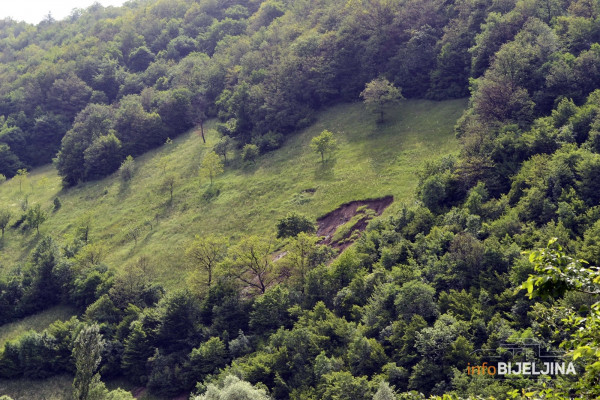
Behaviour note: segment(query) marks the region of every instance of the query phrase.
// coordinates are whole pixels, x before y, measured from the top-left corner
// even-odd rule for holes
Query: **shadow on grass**
[[[118,194],[116,197],[119,202],[123,200],[128,197],[131,192],[131,185],[130,180],[125,181],[121,179],[119,185],[119,189]]]
[[[145,226],[145,229],[149,229],[141,240],[138,239],[139,244],[143,245],[141,246],[146,246],[150,241],[150,240],[154,235],[156,231],[157,230],[151,229],[150,230],[148,226]]]
[[[333,158],[334,159],[327,159],[323,162],[320,162],[315,170],[314,179],[324,181],[330,181],[335,179],[334,168],[337,159]]]
[[[258,162],[256,161],[241,161],[238,165],[238,171],[239,171],[245,175],[254,175],[258,169]]]
[[[27,260],[32,251],[33,251],[39,242],[44,236],[43,234],[38,234],[33,227],[24,232],[23,235],[23,241],[24,245],[21,252],[21,260]]]

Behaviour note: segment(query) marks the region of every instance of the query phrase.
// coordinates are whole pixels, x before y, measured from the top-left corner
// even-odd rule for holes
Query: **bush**
[[[278,221],[277,228],[278,233],[276,237],[280,238],[293,237],[297,236],[300,232],[314,233],[316,229],[313,223],[306,217],[295,213],[291,213],[286,216]]]
[[[447,178],[443,175],[433,175],[424,180],[420,188],[420,198],[424,205],[430,210],[435,213],[440,212],[446,199],[446,188]]]
[[[256,137],[252,139],[253,144],[257,145],[261,153],[263,153],[280,148],[283,141],[283,136],[281,133],[277,133],[272,131],[270,131],[263,135]]]
[[[237,399],[260,400],[269,400],[269,398],[264,390],[265,389],[260,389],[253,386],[249,383],[241,380],[233,375],[229,375],[224,380],[222,387],[218,387],[213,384],[209,384],[206,393],[194,398],[194,400],[214,400]]]
[[[255,163],[256,159],[258,158],[259,152],[258,146],[257,146],[253,144],[247,144],[243,147],[242,152],[242,159],[244,162]]]
[[[126,182],[130,180],[133,176],[135,168],[135,163],[133,157],[130,155],[126,157],[126,158],[122,163],[119,169],[119,172],[122,180]]]

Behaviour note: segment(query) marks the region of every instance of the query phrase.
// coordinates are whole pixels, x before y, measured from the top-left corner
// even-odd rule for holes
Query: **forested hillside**
[[[471,63],[469,49],[488,13],[502,11],[496,4],[474,3],[447,4],[434,1],[388,2],[245,2],[179,1],[133,1],[121,8],[106,8],[97,5],[85,10],[75,10],[66,21],[45,20],[37,26],[5,20],[0,28],[0,115],[4,116],[0,138],[0,173],[12,178],[20,168],[30,168],[50,162],[59,152],[55,163],[66,185],[101,177],[115,171],[127,154],[135,157],[213,116],[221,118],[220,132],[235,139],[240,147],[252,141],[263,153],[279,146],[285,135],[310,123],[317,109],[343,101],[356,101],[366,82],[382,74],[403,90],[404,96],[437,99],[466,96]]]
[[[108,392],[101,380],[120,379],[164,398],[190,394],[197,400],[231,398],[234,392],[253,399],[415,399],[431,396],[515,398],[597,398],[600,394],[600,274],[600,180],[600,2],[592,0],[510,0],[294,1],[236,2],[130,1],[122,9],[94,6],[63,21],[46,20],[35,26],[3,20],[0,32],[0,116],[0,172],[12,179],[3,184],[21,188],[28,169],[54,160],[67,194],[121,169],[109,179],[131,180],[133,159],[195,127],[198,141],[219,137],[219,146],[204,152],[200,168],[206,170],[204,201],[222,197],[213,182],[230,155],[229,167],[248,171],[261,162],[285,153],[293,163],[296,153],[288,151],[321,113],[337,103],[355,102],[379,81],[390,101],[399,97],[438,100],[470,96],[468,107],[455,124],[461,153],[430,159],[421,170],[413,199],[370,221],[363,234],[338,235],[355,243],[339,255],[314,234],[314,220],[295,213],[278,221],[279,241],[245,234],[223,236],[217,230],[189,241],[183,253],[192,267],[186,286],[166,289],[151,273],[152,258],[140,257],[131,265],[113,268],[102,261],[102,240],[94,240],[86,223],[70,227],[70,236],[52,237],[37,233],[48,214],[25,201],[22,218],[10,224],[27,228],[30,254],[25,265],[10,265],[0,284],[0,310],[5,322],[62,303],[76,306],[79,314],[68,322],[57,322],[42,333],[30,332],[6,343],[0,357],[0,378],[40,379],[75,372],[74,387],[78,398],[129,398],[125,391]],[[553,354],[563,350],[577,372],[543,379],[528,375],[498,376],[468,372],[503,346],[521,347],[526,342]],[[332,137],[344,138],[318,119],[316,135],[330,147],[311,141],[324,172],[336,161]],[[389,127],[405,106],[389,107],[372,116],[373,134],[408,136],[411,131]],[[505,362],[543,362],[543,354],[503,352],[498,356]],[[298,205],[314,192],[299,192],[290,203]],[[174,179],[162,187],[173,202]],[[137,245],[140,233],[132,229],[126,236]],[[207,128],[209,118],[216,118],[215,132]],[[360,142],[366,152],[376,140]],[[365,206],[357,214],[374,217]],[[374,186],[382,176],[369,178]],[[158,268],[174,268],[165,261]]]

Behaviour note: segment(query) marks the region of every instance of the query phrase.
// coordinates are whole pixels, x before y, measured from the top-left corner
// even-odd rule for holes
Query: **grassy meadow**
[[[360,103],[339,105],[319,114],[314,124],[288,139],[282,148],[260,157],[254,165],[241,165],[232,151],[223,174],[216,178],[214,184],[221,194],[207,201],[205,194],[210,185],[208,178],[200,178],[199,167],[204,153],[210,151],[219,138],[213,124],[206,124],[207,143],[203,144],[198,132],[190,132],[136,159],[136,171],[130,182],[123,182],[117,174],[99,181],[85,183],[73,188],[62,189],[59,175],[51,165],[32,171],[20,187],[17,178],[0,185],[0,204],[13,210],[13,222],[22,214],[21,205],[26,200],[29,206],[40,203],[48,212],[48,219],[40,228],[40,236],[34,230],[8,229],[0,245],[0,264],[4,269],[23,263],[42,235],[50,235],[63,242],[72,238],[81,220],[91,220],[90,240],[103,246],[106,263],[118,269],[125,267],[142,256],[150,258],[157,278],[168,286],[180,284],[185,276],[185,265],[182,256],[186,243],[197,235],[212,233],[221,234],[235,240],[242,235],[253,234],[266,235],[274,233],[277,220],[293,210],[314,219],[349,201],[393,195],[395,201],[386,214],[413,200],[417,172],[426,160],[457,152],[458,143],[453,134],[453,125],[466,106],[466,100],[439,101],[409,100],[388,111],[384,124],[376,124],[376,116],[367,112]],[[334,133],[338,142],[338,150],[325,165],[309,146],[310,140],[326,128]],[[160,188],[168,175],[176,176],[172,203],[168,192]],[[62,206],[54,212],[53,202],[58,197]],[[135,239],[129,234],[132,230],[140,233]]]
[[[16,379],[12,380],[0,380],[0,395],[8,395],[15,400],[63,400],[72,399],[72,386],[73,376],[67,375],[63,375],[41,380]]]
[[[65,321],[76,315],[76,309],[65,305],[58,305],[37,314],[29,316],[17,321],[0,326],[0,348],[4,348],[4,343],[17,338],[29,330],[33,330],[40,332],[49,327],[54,322],[58,320]]]

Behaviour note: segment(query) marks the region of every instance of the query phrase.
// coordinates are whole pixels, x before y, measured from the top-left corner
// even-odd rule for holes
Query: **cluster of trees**
[[[462,143],[461,155],[430,162],[421,173],[416,204],[386,219],[375,219],[357,242],[332,262],[332,251],[311,234],[315,227],[298,215],[290,215],[277,226],[282,243],[250,236],[232,244],[219,237],[198,237],[188,245],[189,290],[167,292],[151,283],[145,260],[115,276],[103,263],[92,243],[78,242],[59,246],[49,238],[40,242],[26,268],[16,270],[0,281],[5,322],[63,300],[82,309],[79,318],[7,343],[0,357],[0,377],[36,377],[76,370],[70,357],[80,321],[97,323],[105,341],[99,366],[102,378],[123,376],[165,397],[194,389],[199,399],[217,399],[244,392],[249,398],[362,400],[440,394],[506,397],[508,392],[572,393],[591,398],[598,395],[598,272],[566,257],[558,247],[534,255],[531,260],[522,251],[545,246],[552,237],[568,252],[600,265],[600,90],[600,9],[590,1],[438,1],[368,2],[341,6],[337,1],[216,5],[202,1],[161,1],[143,7],[134,3],[122,9],[91,8],[63,22],[48,22],[34,27],[5,20],[0,30],[0,77],[11,77],[19,64],[26,73],[0,81],[0,113],[5,115],[0,142],[0,168],[7,177],[40,158],[37,139],[62,141],[57,164],[67,183],[96,178],[119,168],[126,154],[136,155],[214,114],[221,119],[219,130],[224,136],[203,168],[211,181],[221,170],[219,156],[225,159],[233,139],[246,162],[279,145],[283,135],[309,122],[312,111],[336,101],[372,99],[373,110],[382,115],[384,102],[406,97],[443,98],[472,94],[469,106],[455,128]],[[565,343],[582,375],[545,384],[527,378],[500,380],[466,374],[466,367],[486,361],[480,351],[526,340],[545,344],[551,350]],[[312,144],[323,159],[334,148],[333,135],[324,131]],[[29,44],[42,37],[48,49],[59,37],[63,42],[52,62],[44,58],[45,49]],[[35,133],[63,121],[66,134],[63,138]],[[56,105],[65,93],[73,93],[67,114]],[[527,299],[525,289],[547,297]],[[19,142],[31,159],[18,155]],[[88,32],[87,40],[73,32]]]
[[[284,136],[311,122],[314,111],[338,101],[356,101],[361,95],[383,119],[383,104],[406,96],[438,99],[467,96],[470,88],[478,87],[474,107],[483,117],[527,122],[533,114],[550,110],[558,93],[582,101],[596,83],[597,48],[590,46],[596,36],[595,8],[579,2],[550,2],[466,0],[449,3],[421,0],[392,3],[376,0],[351,6],[337,0],[298,5],[272,0],[251,3],[234,0],[218,6],[207,0],[158,0],[150,3],[134,2],[118,9],[97,4],[85,10],[76,10],[64,21],[47,20],[35,26],[4,19],[0,24],[0,173],[11,178],[18,169],[50,162],[57,153],[57,166],[67,185],[113,173],[127,155],[135,156],[198,124],[204,140],[203,122],[210,117],[219,116],[221,133],[230,137],[240,149],[247,145],[248,160],[279,146]],[[506,100],[502,110],[489,109],[490,103]]]
[[[103,338],[99,371],[104,380],[123,375],[134,383],[146,385],[155,394],[169,396],[195,389],[200,399],[225,398],[232,391],[276,398],[370,399],[388,393],[415,391],[437,394],[453,392],[463,395],[493,395],[501,398],[508,390],[536,384],[528,381],[500,382],[490,379],[476,379],[465,374],[466,365],[486,361],[475,350],[536,338],[551,344],[561,339],[542,323],[553,303],[535,303],[516,291],[533,268],[521,251],[556,234],[556,229],[531,227],[527,232],[509,238],[502,230],[487,232],[482,229],[482,219],[492,225],[503,218],[486,217],[484,211],[499,207],[480,184],[461,205],[438,216],[424,206],[406,208],[388,220],[375,220],[356,244],[328,265],[333,253],[308,232],[314,229],[302,216],[290,215],[279,222],[283,254],[276,262],[271,256],[275,246],[263,238],[247,238],[233,246],[220,237],[198,237],[189,243],[186,254],[190,267],[189,289],[167,292],[151,283],[151,261],[142,259],[116,276],[104,266],[94,243],[71,243],[60,248],[50,237],[43,240],[32,254],[30,272],[20,286],[31,284],[21,302],[33,312],[61,301],[80,306],[80,318],[55,323],[43,333],[30,332],[6,344],[0,356],[0,377],[44,378],[55,374],[78,371],[71,357],[84,323],[96,323]],[[590,300],[584,295],[549,300],[578,310]]]
[[[189,129],[192,125],[192,93],[187,89],[180,88],[175,90],[161,93],[148,89],[141,95],[132,94],[120,99],[118,107],[101,104],[89,104],[75,117],[72,127],[63,137],[61,148],[56,157],[56,166],[66,185],[73,185],[81,181],[101,178],[117,170],[128,156],[138,156],[149,149],[164,143],[170,137]]]

